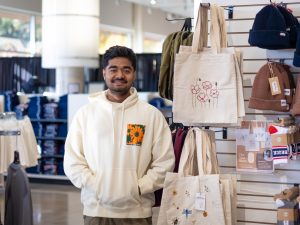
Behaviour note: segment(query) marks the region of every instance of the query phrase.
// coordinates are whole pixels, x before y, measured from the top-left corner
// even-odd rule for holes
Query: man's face
[[[135,79],[135,72],[130,60],[124,57],[117,57],[110,60],[109,61],[107,66],[103,70],[103,74],[106,84],[108,88],[113,94],[120,95],[124,95],[128,94],[133,83]]]

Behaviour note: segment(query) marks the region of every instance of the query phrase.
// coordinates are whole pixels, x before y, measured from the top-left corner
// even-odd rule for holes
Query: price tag
[[[271,77],[270,79],[269,77],[269,82],[272,95],[282,94],[281,93],[281,91],[279,82],[278,77]]]
[[[291,89],[284,89],[284,95],[286,96],[290,96],[291,94]]]
[[[195,208],[196,210],[205,211],[206,205],[205,207],[206,200],[205,193],[196,193]]]
[[[285,99],[282,99],[281,102],[281,106],[284,106],[282,107],[287,106],[287,103]]]

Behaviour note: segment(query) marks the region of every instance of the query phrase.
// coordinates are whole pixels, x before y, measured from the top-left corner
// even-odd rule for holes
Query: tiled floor
[[[83,225],[82,206],[80,202],[80,190],[71,185],[58,185],[50,184],[30,183],[33,206],[33,211],[34,225]],[[4,189],[0,187],[0,199],[1,219],[3,223],[4,201]],[[158,208],[153,208],[153,224],[157,224],[156,223],[158,212]]]
[[[82,212],[82,206],[80,202],[80,191],[71,185],[61,185],[43,184],[31,183],[31,190],[33,205],[33,211],[34,225],[83,225]],[[2,221],[3,221],[4,203],[4,191],[3,188],[0,192],[0,200]]]

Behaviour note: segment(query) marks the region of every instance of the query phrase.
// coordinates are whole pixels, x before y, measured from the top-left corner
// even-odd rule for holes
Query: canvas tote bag
[[[242,85],[242,54],[233,48],[221,48],[226,46],[226,32],[224,15],[221,8],[214,5],[211,6],[211,49],[202,48],[207,45],[207,8],[199,7],[198,16],[193,40],[192,47],[185,46],[181,46],[180,50],[175,59],[173,112],[174,122],[179,122],[187,124],[209,124],[207,125],[220,124],[237,125],[239,121],[238,118],[245,115],[244,103]]]
[[[198,128],[191,128],[188,132],[181,156],[178,173],[167,173],[165,180],[161,206],[160,208],[157,225],[172,225],[176,224],[187,225],[210,225],[214,224],[223,225],[227,225],[225,221],[225,213],[224,213],[222,196],[220,187],[220,178],[218,174],[208,175],[203,175],[206,173],[210,173],[216,170],[216,166],[212,164],[210,153],[205,150],[205,147],[201,153],[201,146],[209,145],[210,135],[204,131]]]

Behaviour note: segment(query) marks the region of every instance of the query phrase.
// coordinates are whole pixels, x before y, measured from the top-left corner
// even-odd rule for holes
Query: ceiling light
[[[153,5],[155,5],[157,3],[156,0],[150,0],[150,4]]]

